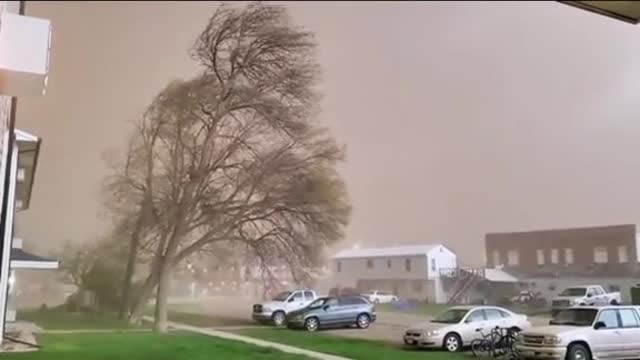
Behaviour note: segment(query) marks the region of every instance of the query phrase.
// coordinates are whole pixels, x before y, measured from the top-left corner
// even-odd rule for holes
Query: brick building
[[[493,267],[503,266],[506,270],[514,274],[530,276],[539,275],[551,275],[559,272],[563,274],[577,274],[593,276],[627,276],[638,274],[639,243],[635,224],[609,226],[520,232],[487,234],[485,242],[488,266]]]
[[[629,298],[629,288],[640,281],[640,242],[635,224],[563,229],[541,230],[523,232],[493,233],[487,234],[485,238],[485,248],[487,259],[487,266],[491,268],[501,268],[516,277],[523,286],[535,289],[548,297],[554,296],[565,287],[579,283],[584,284],[599,284],[612,291],[622,291],[623,300]]]

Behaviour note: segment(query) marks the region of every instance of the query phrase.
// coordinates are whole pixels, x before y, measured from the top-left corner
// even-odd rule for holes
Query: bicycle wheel
[[[471,342],[471,353],[476,357],[487,357],[491,352],[491,344],[488,340],[484,339],[476,339],[472,341]]]

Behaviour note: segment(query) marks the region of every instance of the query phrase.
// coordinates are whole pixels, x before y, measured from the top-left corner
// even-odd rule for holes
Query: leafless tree
[[[135,321],[150,295],[156,290],[156,331],[166,331],[166,304],[171,270],[184,259],[215,244],[243,244],[262,266],[284,263],[290,268],[294,277],[302,279],[322,262],[324,248],[342,238],[349,218],[350,206],[344,184],[336,169],[337,163],[343,160],[344,152],[327,130],[314,121],[319,97],[315,90],[319,73],[315,55],[316,44],[311,33],[292,25],[284,7],[259,3],[252,3],[242,9],[223,5],[214,14],[193,47],[192,56],[204,69],[202,73],[188,80],[171,82],[154,100],[138,125],[128,152],[126,164],[109,178],[112,193],[127,199],[117,203],[136,204],[122,210],[131,223],[132,247],[143,249],[150,254],[150,272],[130,315]],[[135,235],[138,222],[141,232]]]

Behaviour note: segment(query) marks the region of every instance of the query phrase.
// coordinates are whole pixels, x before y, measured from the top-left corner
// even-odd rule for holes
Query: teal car
[[[346,296],[342,297],[320,297],[308,306],[300,310],[294,311],[287,314],[287,326],[290,328],[301,328],[311,332],[315,331],[321,328],[333,328],[349,326],[354,326],[361,329],[365,329],[369,327],[371,323],[375,322],[377,317],[376,312],[375,305],[362,297],[358,296]]]

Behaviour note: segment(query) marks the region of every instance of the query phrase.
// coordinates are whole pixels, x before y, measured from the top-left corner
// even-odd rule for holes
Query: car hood
[[[442,330],[455,324],[447,324],[428,322],[422,322],[413,325],[408,328],[408,330],[421,331],[421,332],[434,331]]]
[[[276,301],[266,301],[268,302],[263,302],[259,304],[263,306],[263,307],[270,308],[279,308],[284,306],[284,302]]]
[[[569,335],[573,333],[581,331],[588,327],[573,326],[563,325],[551,325],[547,326],[535,327],[521,333],[522,335],[545,336],[552,336]]]
[[[288,317],[294,317],[299,315],[303,315],[313,310],[313,309],[312,309],[305,308],[293,311],[292,311],[288,313],[287,314]]]

